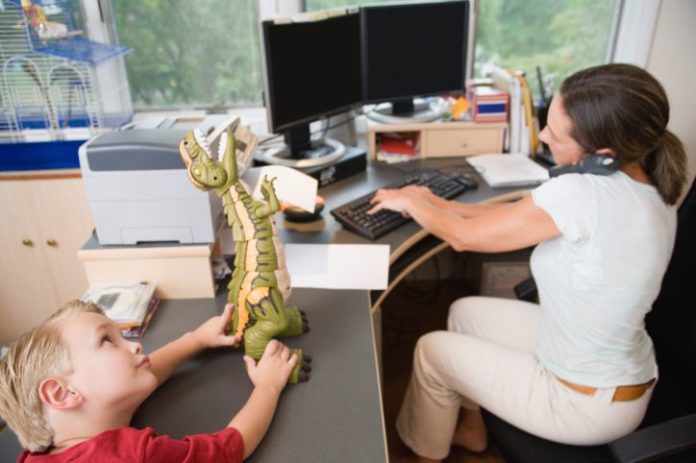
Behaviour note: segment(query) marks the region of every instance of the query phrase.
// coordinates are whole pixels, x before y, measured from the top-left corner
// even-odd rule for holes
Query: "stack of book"
[[[549,175],[548,170],[535,162],[526,155],[519,153],[512,153],[508,154],[486,154],[467,157],[467,162],[479,172],[490,187],[509,187],[514,186],[537,185],[549,179]]]
[[[473,85],[468,88],[468,98],[471,103],[472,111],[472,119],[477,122],[506,122],[508,119],[509,105],[509,93],[490,86],[480,85]]]
[[[148,283],[97,285],[90,287],[82,298],[83,302],[93,302],[101,308],[107,317],[117,324],[125,338],[135,338],[143,336],[148,328],[160,301],[154,294],[155,286]]]

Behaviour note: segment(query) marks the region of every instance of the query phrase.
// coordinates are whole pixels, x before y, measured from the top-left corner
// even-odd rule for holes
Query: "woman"
[[[442,200],[423,187],[378,191],[371,213],[387,208],[408,215],[458,251],[503,252],[537,245],[531,256],[531,268],[538,287],[540,305],[505,299],[470,297],[453,302],[446,332],[432,332],[419,339],[414,355],[414,371],[396,426],[403,441],[425,462],[445,459],[452,443],[480,452],[488,446],[480,406],[518,427],[543,438],[567,444],[593,445],[607,442],[634,431],[643,418],[657,375],[653,346],[642,322],[656,297],[672,251],[676,226],[676,203],[684,186],[686,157],[680,140],[666,129],[670,108],[663,88],[649,73],[633,65],[611,64],[583,70],[568,78],[550,106],[548,124],[539,136],[549,146],[557,165],[572,165],[592,153],[618,158],[621,168],[611,175],[569,173],[549,180],[513,204],[464,204]]]

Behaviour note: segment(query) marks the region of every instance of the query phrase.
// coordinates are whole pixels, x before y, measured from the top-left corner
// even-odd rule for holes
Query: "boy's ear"
[[[69,388],[63,379],[54,377],[50,377],[43,380],[40,384],[38,389],[40,398],[43,404],[54,409],[72,409],[77,407],[83,402],[83,398],[80,394]]]

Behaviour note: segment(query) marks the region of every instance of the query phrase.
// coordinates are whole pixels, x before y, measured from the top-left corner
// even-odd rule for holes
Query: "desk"
[[[371,317],[365,291],[294,289],[290,302],[307,310],[311,331],[305,335],[287,340],[288,344],[304,348],[314,359],[312,378],[308,383],[288,387],[284,393],[269,433],[253,456],[251,461],[355,462],[387,461],[379,382],[377,378],[373,319],[378,322],[379,306],[373,304]],[[134,420],[136,426],[152,426],[159,432],[178,437],[188,433],[214,431],[225,425],[248,397],[251,387],[244,371],[240,352],[211,351],[189,361],[142,406]],[[391,285],[426,257],[446,248],[446,244],[433,240],[415,223],[410,223],[373,242],[345,230],[329,215],[328,210],[400,177],[403,170],[426,167],[448,170],[469,170],[468,165],[461,159],[429,159],[398,166],[369,166],[367,171],[323,188],[319,192],[327,201],[323,230],[309,233],[290,230],[279,219],[279,233],[284,243],[371,243],[388,244],[391,248],[391,269],[404,268],[401,272],[390,272]],[[165,300],[143,342],[149,351],[221,310],[225,299],[221,295],[217,299]],[[480,178],[478,189],[464,194],[458,199],[467,202],[510,199],[519,195],[516,188],[492,189]],[[6,455],[13,444],[10,432],[0,436],[0,463],[13,460]],[[405,259],[408,265],[398,265]]]
[[[386,444],[380,392],[377,376],[374,342],[368,309],[367,295],[364,291],[295,289],[289,301],[307,312],[311,330],[302,336],[284,339],[288,345],[305,349],[313,358],[313,370],[309,382],[287,386],[282,395],[270,430],[256,451],[248,461],[267,462],[295,461],[302,462],[387,462]],[[141,406],[132,422],[135,427],[151,426],[160,434],[168,434],[177,438],[187,434],[214,432],[224,427],[242,406],[253,389],[244,369],[241,350],[218,350],[206,352],[188,361]],[[151,351],[221,311],[226,299],[223,294],[216,299],[164,300],[143,342],[146,351]],[[0,463],[15,461],[18,448],[11,432],[4,432],[0,439]]]
[[[477,177],[479,187],[475,190],[470,190],[459,196],[456,200],[469,203],[475,203],[489,201],[505,201],[518,198],[522,192],[519,187],[492,188],[466,163],[465,158],[451,158],[443,159],[433,158],[392,165],[369,165],[366,171],[320,188],[318,194],[327,201],[323,214],[324,226],[323,230],[312,232],[303,232],[289,229],[282,219],[278,220],[279,235],[284,243],[305,243],[309,244],[328,243],[345,244],[349,243],[370,244],[386,244],[391,246],[390,260],[392,264],[413,245],[429,235],[415,222],[408,223],[374,241],[369,240],[346,230],[329,214],[329,210],[389,183],[397,180],[407,171],[422,168],[431,168],[440,169],[446,172],[469,172]]]
[[[371,310],[376,326],[380,326],[379,317],[379,308],[381,303],[403,278],[428,259],[449,246],[425,231],[416,223],[412,221],[385,235],[375,241],[371,241],[345,229],[330,215],[328,211],[366,193],[399,179],[405,171],[423,168],[434,168],[449,172],[468,172],[477,177],[478,189],[466,191],[455,200],[468,203],[512,201],[519,198],[528,190],[522,190],[518,187],[492,188],[481,178],[463,158],[432,158],[391,165],[381,164],[369,164],[366,171],[321,188],[318,193],[327,201],[324,212],[324,228],[318,231],[310,232],[296,231],[288,228],[288,224],[283,220],[278,220],[279,235],[284,243],[301,243],[312,244],[323,243],[346,244],[385,244],[390,246],[390,260],[389,285],[386,291],[372,293]],[[379,330],[377,330],[377,343],[379,351]]]

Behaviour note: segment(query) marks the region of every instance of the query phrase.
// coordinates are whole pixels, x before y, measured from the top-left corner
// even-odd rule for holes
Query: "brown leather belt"
[[[631,401],[640,398],[655,382],[654,378],[644,384],[625,386],[620,386],[616,387],[615,392],[612,398],[612,402],[623,401]],[[594,395],[598,388],[575,384],[557,377],[560,382],[572,389],[583,394],[590,395]]]

